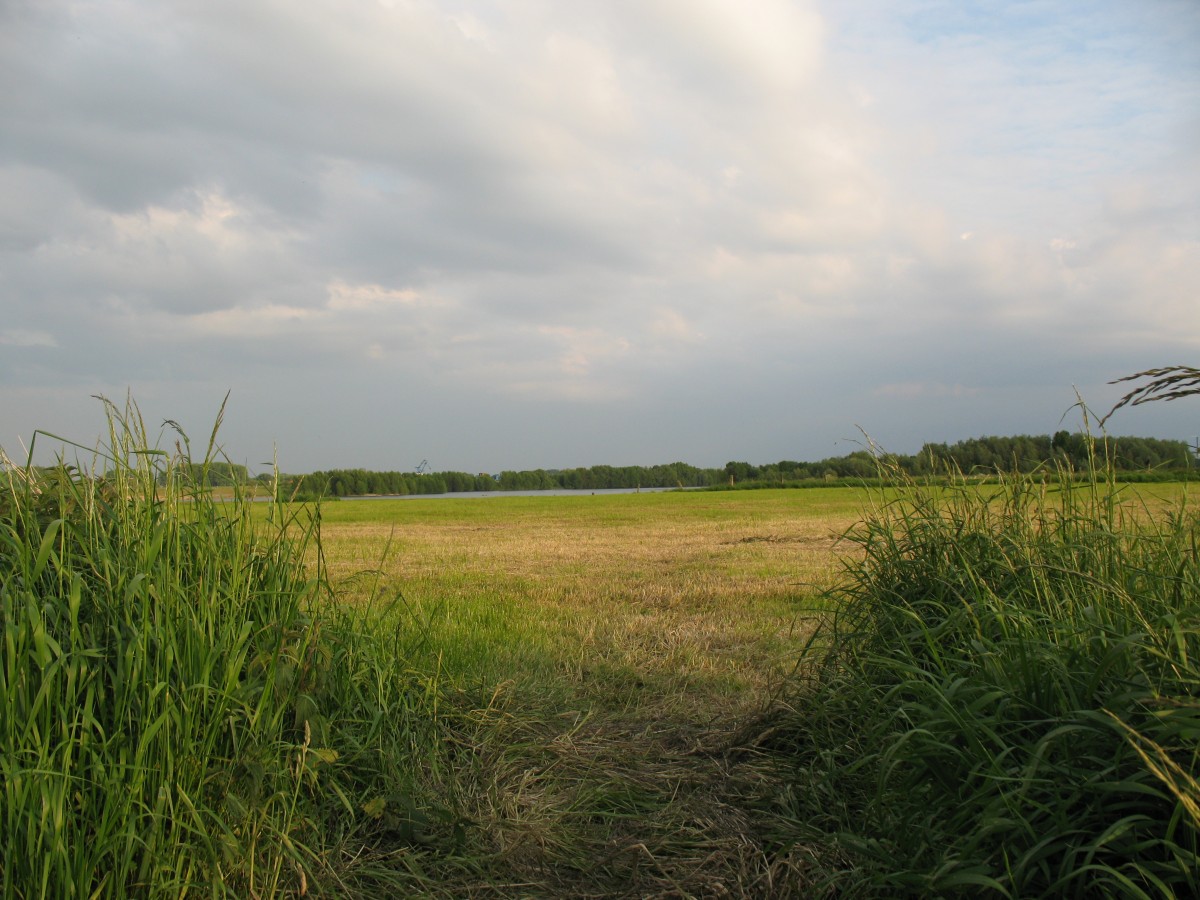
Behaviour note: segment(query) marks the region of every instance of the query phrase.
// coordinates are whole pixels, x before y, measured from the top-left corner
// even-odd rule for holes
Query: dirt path
[[[517,708],[493,708],[479,717],[476,752],[481,777],[474,816],[487,862],[483,877],[454,885],[448,892],[477,897],[755,897],[793,897],[803,893],[805,862],[803,852],[780,845],[781,822],[769,811],[779,783],[772,777],[771,759],[753,749],[754,730],[735,724],[752,721],[753,708],[731,717],[728,707],[705,715],[694,704],[672,703],[669,711],[659,698],[648,696],[640,708],[606,709],[603,702],[550,714]]]

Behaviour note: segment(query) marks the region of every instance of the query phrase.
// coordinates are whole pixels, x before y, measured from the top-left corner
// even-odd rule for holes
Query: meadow
[[[766,800],[772,790],[771,761],[752,752],[753,730],[793,668],[809,634],[821,592],[839,571],[838,539],[867,502],[865,492],[831,489],[743,494],[682,492],[566,497],[498,497],[484,499],[343,501],[323,507],[321,524],[326,562],[342,603],[387,605],[390,615],[408,623],[400,653],[425,676],[434,675],[455,708],[469,712],[472,765],[459,771],[463,813],[473,824],[475,878],[442,872],[445,894],[484,892],[569,896],[781,894],[798,883],[800,867],[773,845],[785,823]]]
[[[861,511],[866,495],[850,490],[833,489],[803,492],[769,491],[750,496],[689,492],[567,497],[498,497],[479,500],[342,501],[322,508],[322,535],[329,575],[352,603],[372,593],[399,597],[441,662],[444,673],[458,683],[505,681],[533,683],[542,694],[569,675],[586,684],[584,669],[639,680],[708,680],[712,691],[738,694],[750,683],[759,686],[782,666],[794,665],[798,621],[806,601],[828,583],[839,565],[834,543]]]
[[[1200,725],[1200,530],[1181,486],[1049,485],[1018,476],[999,485],[926,488],[898,479],[893,488],[274,503],[212,494],[191,460],[156,450],[133,406],[117,410],[91,468],[35,473],[9,465],[0,499],[0,611],[4,632],[0,715],[4,897],[239,896],[1060,896],[1177,896],[1195,889],[1200,801],[1196,778]],[[198,458],[214,458],[216,432]]]

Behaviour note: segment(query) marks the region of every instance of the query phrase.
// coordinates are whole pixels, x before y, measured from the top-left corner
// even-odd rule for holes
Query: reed
[[[63,461],[46,471],[6,462],[0,487],[0,779],[0,892],[6,897],[267,896],[323,893],[358,879],[405,878],[394,852],[452,831],[453,816],[440,804],[417,797],[436,743],[435,686],[404,669],[387,651],[390,639],[375,617],[330,606],[323,569],[302,562],[319,538],[319,515],[279,504],[265,524],[239,490],[228,501],[215,500],[203,474],[219,453],[215,427],[202,461],[194,467],[183,431],[171,454],[152,445],[137,408],[107,403],[109,433],[87,466]],[[376,873],[372,859],[390,858]]]
[[[899,498],[881,502],[847,537],[863,552],[830,598],[833,609],[810,643],[789,694],[790,708],[775,735],[774,745],[788,760],[787,807],[800,841],[821,851],[824,888],[851,895],[930,895],[1171,897],[1193,894],[1200,865],[1200,697],[1200,518],[1184,503],[1163,509],[1136,502],[1103,476],[1081,484],[1065,472],[1061,478],[1008,477],[993,494],[967,486],[935,488],[908,483]]]

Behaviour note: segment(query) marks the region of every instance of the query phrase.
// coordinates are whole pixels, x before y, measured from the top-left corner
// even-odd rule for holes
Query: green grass
[[[404,865],[375,865],[397,848],[453,841],[456,821],[437,766],[440,728],[433,686],[384,652],[391,640],[376,617],[332,606],[323,572],[303,566],[306,550],[316,539],[313,521],[275,509],[266,524],[238,497],[219,503],[187,477],[189,458],[151,448],[136,408],[110,408],[110,434],[89,468],[62,465],[47,473],[7,465],[0,500],[0,775],[4,799],[0,822],[0,892],[6,897],[265,896],[340,893],[348,884],[405,883]]]
[[[438,862],[438,883],[445,895],[600,896],[777,892],[800,883],[800,867],[787,852],[776,857],[763,840],[782,825],[759,799],[772,790],[764,757],[732,749],[742,731],[759,716],[803,645],[814,592],[835,574],[836,534],[852,523],[867,495],[847,490],[714,495],[682,494],[340,502],[322,511],[325,555],[346,605],[375,590],[396,598],[395,612],[409,625],[397,648],[415,668],[437,673],[448,705],[470,714],[461,735],[471,753],[458,757],[456,773],[469,827],[461,860]]]
[[[795,840],[819,851],[826,890],[849,895],[1133,896],[1169,897],[1195,894],[1200,861],[1200,757],[1200,519],[1182,502],[1169,506],[1100,482],[1052,489],[1015,477],[990,496],[973,489],[912,490],[878,507],[851,535],[863,554],[831,597],[834,609],[815,636],[772,742],[786,767]]]
[[[796,629],[817,586],[826,586],[837,569],[834,547],[838,533],[852,523],[868,495],[844,489],[808,492],[768,491],[752,495],[684,493],[398,501],[344,500],[322,511],[322,535],[332,577],[344,586],[345,602],[377,589],[402,599],[401,606],[419,625],[405,651],[412,659],[438,657],[443,678],[486,685],[512,680],[537,695],[588,688],[595,673],[634,673],[629,677],[693,683],[707,677],[715,690],[722,681],[735,692],[740,682],[753,681],[760,697],[768,680],[781,678],[792,666],[799,638]]]

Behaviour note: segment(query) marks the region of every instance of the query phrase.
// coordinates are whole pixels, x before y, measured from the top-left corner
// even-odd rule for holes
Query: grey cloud
[[[897,444],[985,429],[1043,430],[1074,384],[1100,385],[1126,368],[1181,359],[1199,345],[1194,126],[1200,83],[1185,34],[1200,34],[1195,12],[1163,2],[1126,34],[1129,14],[1107,8],[1083,23],[1063,3],[988,16],[950,4],[803,4],[758,0],[751,11],[715,3],[553,4],[537,0],[454,9],[436,3],[98,2],[4,5],[0,51],[0,99],[0,303],[0,416],[22,428],[47,403],[72,408],[57,389],[134,386],[177,418],[226,391],[271,414],[230,416],[231,442],[300,444],[305,466],[397,465],[392,453],[461,468],[690,459],[827,456],[859,424]],[[305,429],[317,407],[332,423],[319,436]],[[472,462],[484,427],[493,461]]]

